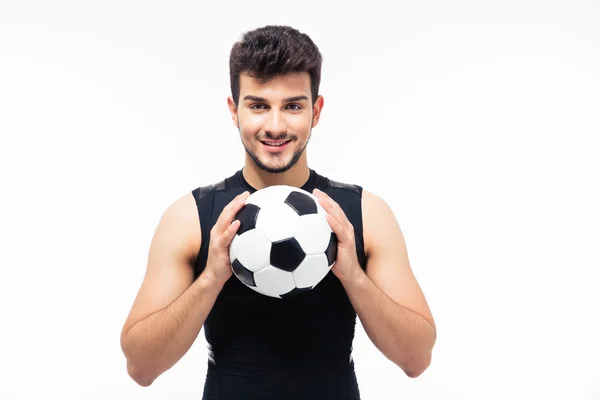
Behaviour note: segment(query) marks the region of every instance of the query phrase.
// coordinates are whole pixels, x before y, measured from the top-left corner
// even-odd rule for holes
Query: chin
[[[304,148],[286,149],[286,151],[276,155],[267,152],[263,153],[259,150],[258,152],[252,151],[245,147],[247,153],[254,163],[260,170],[271,173],[282,173],[287,171],[295,165],[301,157],[304,151]]]
[[[252,158],[256,166],[261,170],[271,173],[282,173],[287,171],[293,167],[297,163],[299,156],[294,157],[294,154],[290,155],[279,155],[278,157],[268,156],[262,156],[256,157],[251,154],[251,158]]]
[[[273,173],[282,173],[287,171],[292,168],[295,163],[289,163],[291,162],[286,163],[276,162],[277,163],[263,162],[259,162],[261,163],[256,163],[259,169],[260,169],[266,172]]]

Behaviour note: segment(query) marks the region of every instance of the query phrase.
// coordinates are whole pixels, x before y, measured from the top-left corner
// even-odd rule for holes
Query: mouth
[[[279,152],[283,151],[292,140],[290,139],[288,140],[267,140],[261,141],[262,144],[268,152]]]

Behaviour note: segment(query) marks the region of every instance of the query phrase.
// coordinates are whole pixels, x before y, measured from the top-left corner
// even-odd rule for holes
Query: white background
[[[418,379],[410,379],[376,350],[358,326],[354,355],[363,399],[600,399],[599,248],[600,4],[593,1],[509,1],[231,2],[208,6],[198,1],[2,1],[0,5],[0,247],[0,399],[107,399],[200,399],[204,380],[206,351],[203,333],[183,359],[148,388],[139,387],[127,376],[119,342],[120,331],[143,276],[149,243],[161,214],[172,201],[195,187],[219,181],[241,167],[244,152],[225,105],[229,92],[228,57],[231,46],[243,32],[267,24],[289,24],[312,36],[324,56],[322,91],[326,105],[309,147],[309,165],[331,179],[360,184],[391,204],[405,235],[411,262],[436,318],[439,334],[431,367]]]

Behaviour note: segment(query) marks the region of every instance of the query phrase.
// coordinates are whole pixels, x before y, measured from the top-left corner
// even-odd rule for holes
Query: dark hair
[[[244,33],[240,41],[234,44],[231,50],[229,63],[230,69],[230,81],[232,96],[236,105],[238,105],[240,90],[240,74],[245,73],[255,79],[266,82],[278,75],[294,72],[308,72],[311,80],[311,92],[313,104],[318,97],[321,74],[322,56],[317,47],[309,36],[289,26],[276,26],[270,25]]]

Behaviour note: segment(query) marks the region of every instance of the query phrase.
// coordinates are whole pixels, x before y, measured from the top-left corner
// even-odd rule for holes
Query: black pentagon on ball
[[[331,233],[330,240],[327,248],[325,252],[326,256],[327,256],[328,266],[330,266],[336,261],[337,255],[338,241],[336,235],[333,233]]]
[[[247,231],[255,228],[258,214],[261,208],[253,204],[246,204],[240,209],[236,215],[235,219],[240,220],[240,226],[237,231],[237,234],[240,235]]]
[[[240,260],[235,259],[232,264],[233,270],[236,275],[239,279],[241,281],[245,284],[249,286],[256,287],[256,285],[253,272],[245,268],[239,261]]]
[[[276,242],[272,243],[270,258],[270,264],[275,267],[285,271],[292,272],[299,266],[306,256],[299,243],[295,238],[289,238]]]
[[[296,191],[292,191],[288,196],[285,201],[286,205],[287,204],[293,209],[301,216],[309,214],[317,214],[317,207],[316,203],[314,199],[308,195],[304,193]]]
[[[305,288],[295,288],[291,290],[291,291],[281,295],[279,296],[284,299],[294,298],[300,295],[311,291],[313,287],[309,287]]]

